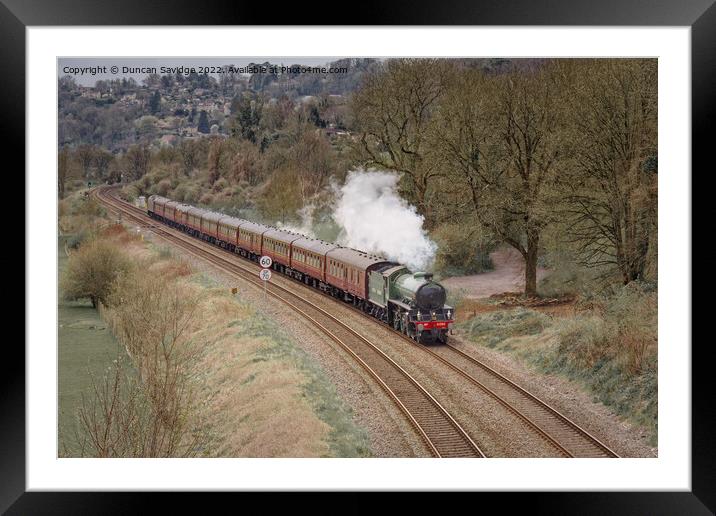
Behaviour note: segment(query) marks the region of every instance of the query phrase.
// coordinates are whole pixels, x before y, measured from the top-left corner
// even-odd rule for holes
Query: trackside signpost
[[[263,267],[259,273],[259,277],[264,283],[264,297],[266,297],[267,283],[271,278],[272,274],[271,270],[269,268],[272,264],[272,259],[268,256],[265,255],[260,258],[259,263]]]

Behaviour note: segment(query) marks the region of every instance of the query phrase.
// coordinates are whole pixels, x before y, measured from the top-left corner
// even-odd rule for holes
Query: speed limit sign
[[[259,274],[260,279],[264,281],[266,281],[270,280],[272,275],[271,270],[267,269],[262,269]]]
[[[268,269],[272,264],[272,259],[268,256],[265,255],[260,258],[259,263],[264,269]]]

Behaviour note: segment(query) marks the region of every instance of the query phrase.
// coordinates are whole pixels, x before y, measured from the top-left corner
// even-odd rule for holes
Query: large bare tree
[[[75,156],[82,170],[83,176],[85,179],[89,179],[90,177],[91,168],[94,163],[95,156],[96,152],[96,148],[92,145],[81,145],[75,149]]]
[[[542,230],[553,221],[552,211],[555,201],[555,184],[562,145],[560,138],[563,127],[563,112],[561,98],[564,86],[560,84],[560,76],[549,62],[520,75],[488,76],[477,70],[464,71],[453,83],[443,102],[433,130],[436,153],[448,175],[444,185],[462,200],[458,209],[472,215],[477,222],[487,228],[498,238],[518,250],[525,260],[525,294],[533,297],[537,292],[537,261]]]
[[[573,98],[572,110],[575,128],[574,165],[567,179],[568,222],[567,235],[576,248],[581,262],[590,267],[617,268],[624,284],[644,277],[647,253],[655,251],[657,213],[657,60],[635,60],[592,60],[574,64],[581,73],[582,81]]]

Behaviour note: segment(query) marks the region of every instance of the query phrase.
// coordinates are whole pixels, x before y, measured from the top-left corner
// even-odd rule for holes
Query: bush
[[[72,235],[68,238],[67,243],[68,248],[73,249],[78,249],[81,245],[83,243],[88,239],[89,234],[87,230],[84,229]]]
[[[90,197],[80,196],[73,199],[71,210],[73,214],[89,217],[102,217],[105,213],[104,208],[94,199]]]
[[[199,198],[200,193],[200,189],[197,185],[193,185],[187,188],[184,197],[183,201],[187,203],[193,204],[197,202]]]
[[[207,192],[207,193],[203,194],[199,200],[199,203],[206,206],[210,206],[213,202],[214,198],[212,194]]]
[[[229,186],[229,185],[228,181],[224,178],[220,178],[214,183],[213,188],[214,193],[218,193],[220,192]]]
[[[120,197],[128,202],[134,202],[136,198],[140,195],[140,191],[138,187],[134,185],[127,185],[120,190]]]
[[[612,287],[611,292],[595,297],[590,311],[571,320],[564,319],[556,325],[557,347],[537,358],[536,363],[548,372],[559,372],[582,382],[597,395],[598,399],[649,430],[652,444],[656,444],[657,412],[657,295],[638,283],[633,282],[625,286]]]
[[[171,181],[168,179],[162,179],[156,186],[156,193],[161,196],[166,197],[168,192],[171,187]]]
[[[184,202],[185,200],[187,189],[186,185],[180,183],[173,191],[170,196],[174,200],[180,202]]]
[[[555,252],[541,257],[539,265],[550,269],[550,273],[537,283],[539,296],[556,298],[568,295],[591,295],[599,286],[595,279],[599,271],[586,269],[576,264],[574,258],[563,252]]]
[[[101,239],[95,239],[81,245],[78,250],[70,255],[67,265],[61,280],[62,290],[66,299],[73,300],[89,298],[95,308],[99,302],[105,303],[112,290],[116,279],[131,268],[131,262],[118,246]]]
[[[497,311],[476,315],[464,324],[464,328],[471,339],[475,341],[484,341],[490,347],[494,347],[499,343],[511,337],[540,334],[546,328],[551,325],[551,318],[539,312],[522,308],[505,311]]]
[[[439,245],[434,267],[435,272],[442,276],[454,276],[484,272],[493,268],[492,262],[489,255],[494,248],[494,243],[490,237],[482,232],[479,227],[459,224],[447,224],[438,228],[432,235]]]

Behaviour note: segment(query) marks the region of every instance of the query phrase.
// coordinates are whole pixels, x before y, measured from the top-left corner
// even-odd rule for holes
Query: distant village
[[[205,74],[148,75],[141,83],[133,79],[99,80],[92,86],[77,85],[70,75],[59,78],[59,145],[73,147],[80,145],[99,145],[113,152],[119,152],[139,142],[155,147],[175,146],[183,140],[202,138],[209,136],[226,138],[235,134],[240,123],[236,118],[261,118],[261,112],[274,110],[286,115],[288,110],[303,111],[330,139],[350,137],[344,122],[347,98],[362,74],[374,60],[365,60],[347,77],[336,78],[324,75],[282,74],[267,73],[248,75],[226,74],[216,77]]]

